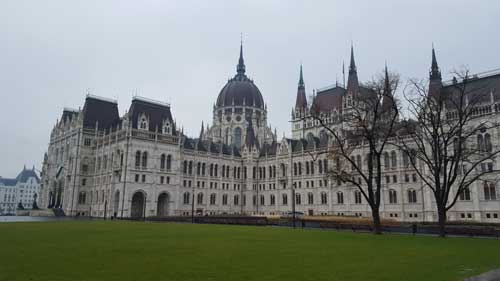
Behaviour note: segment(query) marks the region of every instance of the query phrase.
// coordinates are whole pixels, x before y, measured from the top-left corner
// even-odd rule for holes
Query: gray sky
[[[173,115],[189,135],[197,136],[202,119],[211,123],[213,105],[221,88],[235,74],[241,31],[244,38],[244,55],[248,74],[260,89],[268,106],[269,121],[279,134],[290,134],[289,117],[294,103],[300,62],[303,61],[307,92],[335,83],[336,76],[342,81],[341,61],[348,61],[350,42],[353,41],[360,80],[364,82],[382,70],[386,60],[391,71],[399,72],[404,78],[413,77],[426,78],[430,64],[431,44],[435,44],[438,62],[446,79],[450,70],[466,65],[473,73],[500,68],[498,49],[500,45],[499,26],[500,2],[495,0],[395,1],[204,1],[40,1],[2,0],[0,4],[0,156],[0,176],[14,177],[25,163],[30,167],[34,164],[39,168],[48,144],[50,131],[65,107],[83,107],[87,87],[92,94],[118,99],[121,115],[129,107],[132,96],[136,90],[140,96],[171,102]]]

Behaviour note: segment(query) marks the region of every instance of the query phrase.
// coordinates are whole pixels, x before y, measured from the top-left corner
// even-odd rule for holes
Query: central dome
[[[255,107],[259,108],[264,109],[264,103],[263,98],[259,90],[255,84],[245,74],[245,68],[242,51],[242,46],[240,46],[240,53],[239,62],[237,66],[237,73],[234,78],[230,79],[227,84],[223,87],[218,96],[216,105],[217,107],[238,106],[244,106]]]
[[[264,108],[263,98],[259,90],[255,84],[251,80],[246,77],[238,77],[238,75],[229,81],[223,88],[219,94],[217,101],[217,107],[234,106],[243,106],[243,105],[256,107],[259,108]]]

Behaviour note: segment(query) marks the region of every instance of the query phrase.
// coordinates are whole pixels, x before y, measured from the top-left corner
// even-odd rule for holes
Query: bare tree
[[[450,84],[443,87],[436,63],[435,71],[437,79],[431,79],[428,87],[423,81],[411,80],[404,91],[405,99],[408,105],[408,118],[402,124],[398,139],[399,145],[408,158],[411,165],[423,183],[424,187],[430,188],[436,202],[440,232],[440,236],[444,237],[447,213],[456,203],[460,196],[470,196],[470,186],[477,181],[488,181],[488,175],[495,171],[493,163],[500,150],[492,145],[492,138],[489,132],[499,125],[486,115],[493,113],[492,92],[487,85],[487,81],[469,76],[468,70],[454,73],[459,79],[454,78]]]
[[[397,88],[399,81],[399,75],[389,75],[386,67],[385,73],[375,78],[357,91],[356,95],[343,97],[349,100],[349,104],[336,122],[332,123],[327,113],[320,111],[318,104],[313,103],[311,110],[311,115],[331,136],[331,145],[328,150],[329,156],[335,163],[334,167],[328,170],[328,176],[334,180],[354,186],[364,198],[371,208],[374,227],[373,231],[376,235],[381,233],[381,223],[379,211],[381,201],[382,179],[382,160],[383,152],[390,138],[394,136],[399,114],[398,104],[393,94]]]

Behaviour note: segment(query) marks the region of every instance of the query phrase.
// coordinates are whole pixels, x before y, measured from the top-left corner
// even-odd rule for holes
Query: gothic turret
[[[393,94],[387,66],[387,63],[385,66],[384,91],[384,95],[382,101],[382,106],[383,112],[388,112],[392,109],[394,108],[394,104],[395,102]]]
[[[439,69],[437,61],[434,47],[432,47],[432,57],[431,68],[429,74],[429,94],[430,96],[434,96],[438,95],[440,91],[442,86],[442,82],[441,73]]]
[[[245,66],[243,56],[242,41],[240,44],[240,54],[238,63],[237,68],[237,75],[240,76],[244,76],[245,74]]]
[[[305,86],[303,78],[303,76],[302,63],[300,66],[300,74],[299,79],[297,92],[296,99],[295,110],[303,110],[307,108],[307,101],[305,91]]]
[[[357,95],[359,91],[359,85],[357,73],[357,69],[355,63],[353,48],[352,44],[351,47],[351,52],[349,69],[347,87],[347,94],[353,96],[353,97]]]

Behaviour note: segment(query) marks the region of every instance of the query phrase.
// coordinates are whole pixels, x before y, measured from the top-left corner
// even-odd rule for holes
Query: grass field
[[[167,280],[334,280],[384,281],[397,280],[433,281],[458,280],[492,269],[500,267],[500,241],[479,239],[419,237],[392,235],[375,236],[371,234],[361,234],[326,231],[263,227],[130,222],[111,222],[80,221],[76,222],[0,223],[0,281],[59,280],[118,280],[122,281]]]

